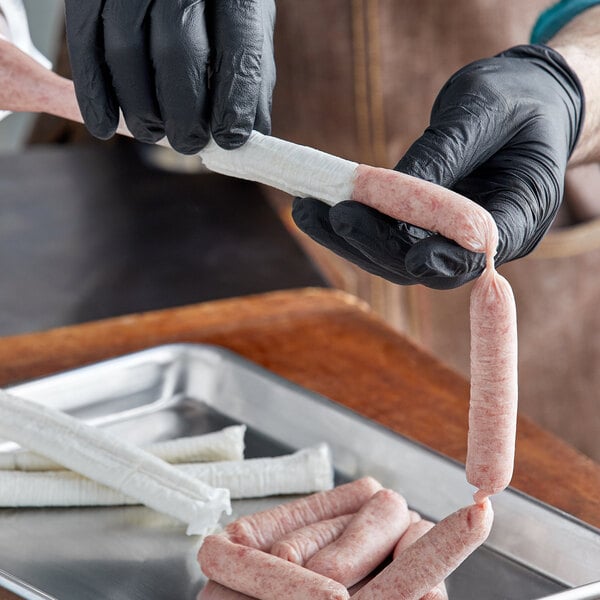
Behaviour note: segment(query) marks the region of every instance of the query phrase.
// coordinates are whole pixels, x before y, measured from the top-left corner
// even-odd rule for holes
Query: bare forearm
[[[561,30],[548,44],[562,55],[578,76],[582,84],[585,96],[586,106],[586,113],[582,131],[570,161],[570,165],[574,165],[600,161],[600,5],[584,12]]]

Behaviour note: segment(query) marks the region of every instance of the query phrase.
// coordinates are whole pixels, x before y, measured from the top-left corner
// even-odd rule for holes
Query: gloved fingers
[[[271,131],[271,119],[272,97],[276,79],[276,70],[274,52],[274,42],[273,38],[276,12],[274,0],[263,0],[262,6],[263,18],[264,23],[263,28],[264,33],[262,54],[261,61],[261,79],[255,118],[253,128],[265,135],[270,135]]]
[[[167,136],[172,147],[179,152],[186,154],[195,154],[206,145],[210,138],[209,124],[210,102],[208,87],[208,73],[210,53],[205,11],[205,3],[197,0],[155,0],[151,9],[150,46],[154,64],[156,83],[156,93]]]
[[[478,275],[483,268],[484,261],[483,256],[466,251],[449,240],[431,232],[407,223],[393,219],[371,208],[356,202],[343,202],[333,207],[328,214],[333,230],[343,239],[380,268],[388,272],[386,278],[391,280],[390,273],[402,284],[421,284],[437,289],[448,289],[459,286]]]
[[[480,275],[485,267],[485,254],[474,253],[463,248],[451,240],[439,235],[433,235],[413,244],[406,254],[405,265],[407,272],[415,282],[437,289],[449,289],[457,287]]]
[[[334,231],[329,220],[329,206],[318,200],[311,198],[296,198],[293,203],[292,216],[297,226],[312,239],[343,258],[353,263],[362,269],[372,274],[401,285],[408,285],[413,283],[410,279],[391,271],[384,266],[373,262],[359,250],[347,242]]]
[[[119,119],[118,103],[110,82],[110,75],[105,65],[102,20],[101,16],[104,0],[66,0],[65,4],[67,40],[73,77],[79,106],[86,126],[91,134],[101,139],[108,139],[116,132]]]
[[[317,200],[308,198],[295,198],[292,215],[298,227],[316,241],[365,270],[399,285],[421,284],[434,289],[449,289],[458,287],[478,276],[484,268],[486,257],[462,249],[452,241],[412,225],[394,220],[370,208],[354,202],[343,202],[332,208]]]
[[[485,106],[483,98],[469,96],[468,100],[462,99],[438,112],[432,118],[432,122],[420,138],[415,141],[394,168],[399,171],[451,189],[456,182],[463,178],[487,160],[506,143],[508,136],[507,115],[491,106]]]
[[[127,126],[137,140],[148,143],[153,143],[164,137],[164,129],[155,92],[154,71],[147,37],[147,27],[148,11],[153,0],[139,0],[135,2],[123,0],[106,0],[103,11],[105,59],[110,73],[115,95],[122,110]]]
[[[407,275],[405,267],[405,257],[415,239],[404,224],[370,207],[354,201],[348,201],[337,204],[329,210],[329,221],[334,232],[349,244],[370,260],[385,269],[402,277]]]
[[[244,144],[254,127],[261,86],[261,74],[264,37],[263,0],[212,0],[211,7],[210,28],[212,35],[211,41],[213,50],[211,83],[212,97],[211,131],[216,142],[225,149],[237,148]]]

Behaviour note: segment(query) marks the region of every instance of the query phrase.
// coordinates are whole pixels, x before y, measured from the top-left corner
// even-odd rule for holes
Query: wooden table
[[[335,400],[396,431],[461,461],[465,460],[468,398],[468,382],[388,327],[355,298],[336,291],[317,289],[305,289],[238,298],[105,320],[33,334],[0,338],[0,386],[45,375],[160,344],[176,342],[198,342],[216,344],[230,349],[286,378]],[[600,466],[554,436],[536,426],[524,417],[519,422],[514,487],[572,514],[600,528]],[[0,592],[0,600],[12,598]]]

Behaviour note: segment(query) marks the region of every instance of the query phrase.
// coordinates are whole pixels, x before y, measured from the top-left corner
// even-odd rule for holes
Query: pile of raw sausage
[[[198,554],[203,572],[212,580],[204,589],[198,600],[218,600],[252,598],[263,600],[346,600],[351,597],[357,600],[442,600],[447,597],[443,581],[465,558],[488,537],[494,515],[489,500],[459,510],[436,525],[421,519],[419,515],[409,510],[403,497],[391,490],[382,488],[373,478],[366,478],[239,519],[227,526],[224,533],[207,537]],[[373,573],[389,556],[393,557],[390,564],[369,580]]]
[[[477,488],[474,505],[460,509],[434,526],[408,509],[403,497],[368,478],[240,519],[229,525],[223,534],[208,536],[200,550],[199,560],[204,573],[212,580],[201,595],[202,600],[257,598],[261,600],[348,600],[441,600],[447,597],[443,580],[488,537],[494,516],[488,496],[501,492],[510,482],[513,468],[517,405],[517,354],[516,309],[510,284],[494,270],[494,257],[499,237],[492,215],[473,202],[449,190],[394,171],[359,165],[356,170],[353,198],[391,216],[446,236],[469,250],[486,254],[486,267],[471,293],[471,388],[467,461],[466,468],[467,480]],[[391,554],[393,560],[370,580],[373,572]]]

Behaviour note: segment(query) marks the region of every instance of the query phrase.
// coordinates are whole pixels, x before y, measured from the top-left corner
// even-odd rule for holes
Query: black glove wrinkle
[[[147,26],[149,18],[148,11],[151,5],[151,0],[141,0],[137,2],[135,11],[118,0],[106,0],[102,15],[104,34],[104,54],[107,66],[111,76],[110,82],[122,111],[128,128],[138,140],[148,143],[154,143],[163,137],[165,133],[158,103],[155,96],[154,70],[150,53]]]
[[[401,285],[411,285],[412,283],[409,278],[394,273],[385,266],[380,265],[370,260],[357,249],[334,231],[329,220],[329,207],[323,203],[313,198],[296,198],[293,203],[292,214],[293,219],[297,226],[316,242],[326,247],[337,255],[355,264],[362,269],[372,274]]]
[[[405,279],[404,259],[410,247],[401,236],[395,226],[398,221],[371,208],[354,201],[346,201],[338,204],[328,211],[329,226],[340,238],[350,245],[370,262],[377,262],[391,272]],[[380,259],[385,256],[385,261]]]
[[[108,139],[116,132],[119,119],[119,106],[110,81],[110,75],[104,57],[104,33],[101,15],[104,0],[88,0],[84,3],[79,0],[65,0],[67,42],[76,94],[85,125],[91,134],[101,139]]]
[[[407,272],[419,282],[426,281],[428,286],[444,289],[449,289],[467,282],[479,275],[485,267],[485,255],[471,252],[459,246],[454,242],[438,235],[434,235],[413,245],[407,253],[405,263]],[[436,285],[431,284],[435,281]]]
[[[232,149],[243,145],[249,136],[258,117],[263,130],[270,130],[270,118],[266,121],[265,108],[270,107],[270,100],[275,78],[274,63],[271,57],[273,51],[272,32],[275,11],[274,6],[265,8],[265,2],[273,4],[273,0],[219,0],[214,7],[212,18],[216,52],[214,57],[211,83],[213,111],[211,121],[211,131],[216,142],[225,149]],[[257,115],[260,103],[261,114]]]
[[[263,45],[261,59],[261,81],[255,119],[253,129],[265,135],[271,135],[271,125],[272,97],[276,81],[276,67],[274,53],[274,31],[276,16],[276,6],[274,0],[271,0],[262,2],[263,36]]]
[[[525,256],[535,248],[551,225],[562,200],[566,165],[581,128],[584,100],[580,82],[559,54],[544,46],[519,46],[494,57],[477,61],[462,68],[444,85],[433,106],[429,125],[421,137],[414,142],[396,166],[396,170],[451,189],[469,198],[491,213],[498,227],[499,239],[496,261],[497,265]],[[346,207],[324,208],[331,221],[326,226],[337,234],[335,251],[352,261],[371,272],[383,268],[395,274],[391,281],[401,279],[439,289],[451,289],[472,280],[483,271],[485,255],[470,252],[447,239],[409,224],[396,221],[353,203],[343,203]],[[319,225],[309,215],[300,228],[312,228],[312,236]],[[331,242],[321,241],[329,247]]]
[[[211,126],[219,144],[229,148],[238,147],[246,141],[254,125],[265,133],[270,131],[271,96],[275,80],[275,69],[273,52],[274,0],[66,0],[67,37],[77,98],[87,127],[93,135],[105,139],[113,135],[118,125],[120,107],[131,132],[138,140],[153,143],[165,135],[176,150],[188,154],[198,152],[210,140]],[[214,72],[213,82],[209,77],[211,67]]]
[[[516,57],[530,61],[554,80],[559,89],[562,90],[562,94],[555,96],[562,100],[563,106],[569,115],[570,125],[566,130],[569,141],[568,157],[572,153],[580,134],[585,116],[585,97],[582,85],[577,75],[570,67],[564,58],[555,50],[544,44],[534,44],[517,46],[509,49],[497,56]]]
[[[156,82],[155,94],[164,120],[164,128],[170,144],[177,151],[184,154],[194,154],[201,150],[209,141],[210,98],[208,91],[208,72],[210,53],[210,46],[206,26],[205,3],[197,0],[178,0],[174,2],[156,1],[151,8],[150,45]]]

